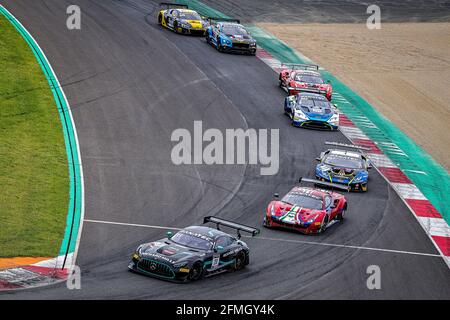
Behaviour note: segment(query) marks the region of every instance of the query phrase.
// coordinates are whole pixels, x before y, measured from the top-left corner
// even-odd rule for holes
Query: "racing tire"
[[[159,25],[162,25],[162,14],[159,14],[158,16],[158,20],[157,20]]]
[[[267,221],[267,217],[265,215],[263,222],[263,227],[270,228],[272,227],[270,223],[270,222]]]
[[[209,33],[206,33],[206,43],[209,45],[211,45],[210,36],[209,38]]]
[[[345,204],[342,212],[337,215],[336,218],[336,219],[342,223],[344,220],[346,214],[347,208],[347,204]]]
[[[173,29],[175,33],[179,33],[178,30],[178,25],[177,21],[174,21],[173,25]]]
[[[324,219],[323,220],[320,228],[319,231],[320,234],[324,233],[326,231],[326,227],[327,227],[329,221],[327,220],[329,220],[328,215],[325,215]]]
[[[223,52],[223,48],[221,44],[220,38],[218,36],[216,39],[216,47],[219,52]]]
[[[188,280],[191,281],[196,281],[201,279],[203,275],[203,265],[200,261],[196,261],[198,262],[195,262],[190,271],[188,276]]]
[[[242,269],[245,267],[245,263],[247,258],[245,252],[243,251],[241,251],[237,254],[234,267],[234,271],[237,271]]]

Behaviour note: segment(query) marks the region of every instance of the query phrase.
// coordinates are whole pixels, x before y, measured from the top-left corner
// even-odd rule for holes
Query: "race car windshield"
[[[180,18],[186,20],[201,20],[201,18],[199,14],[192,12],[187,12],[185,13],[181,12],[180,14]]]
[[[172,236],[171,241],[172,241],[177,244],[196,249],[201,250],[209,250],[213,247],[211,242],[201,238],[188,234],[181,232],[179,232]]]
[[[324,163],[331,166],[335,166],[339,167],[355,169],[361,169],[362,167],[362,162],[360,159],[349,157],[339,156],[329,155],[324,159]]]
[[[281,201],[286,203],[288,204],[300,206],[305,208],[312,209],[320,210],[323,208],[322,201],[321,199],[313,197],[298,193],[291,192],[284,196],[282,200]]]
[[[223,25],[222,30],[222,32],[228,35],[248,35],[248,33],[243,27],[236,25]]]
[[[322,78],[321,77],[308,75],[297,74],[295,77],[295,81],[308,83],[317,84],[322,84],[324,83]]]
[[[313,112],[319,114],[329,114],[331,113],[331,109],[330,104],[328,101],[320,100],[308,97],[302,97],[299,103],[302,109],[303,110],[307,112]]]

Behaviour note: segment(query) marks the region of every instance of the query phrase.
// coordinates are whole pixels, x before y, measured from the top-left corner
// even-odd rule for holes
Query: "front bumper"
[[[296,224],[288,223],[281,221],[282,220],[272,218],[272,216],[266,216],[265,218],[266,220],[265,225],[268,227],[281,228],[290,230],[294,230],[300,232],[304,234],[314,234],[319,233],[321,225],[321,223],[319,222],[308,223],[300,224]]]
[[[205,36],[206,34],[206,29],[202,29],[186,28],[179,27],[178,30],[179,33],[191,35],[196,36]]]
[[[244,53],[252,53],[252,54],[256,53],[257,46],[250,46],[249,44],[241,43],[232,43],[231,45],[227,44],[222,44],[222,47],[223,51],[229,52]]]
[[[308,120],[298,120],[294,119],[292,122],[293,126],[307,128],[321,130],[329,130],[333,131],[338,130],[338,125],[332,124],[326,121]]]
[[[187,282],[189,273],[189,268],[185,267],[181,268],[175,268],[172,266],[163,262],[151,259],[144,258],[138,259],[133,256],[131,261],[128,266],[128,269],[134,272],[148,276],[164,280],[176,282]]]

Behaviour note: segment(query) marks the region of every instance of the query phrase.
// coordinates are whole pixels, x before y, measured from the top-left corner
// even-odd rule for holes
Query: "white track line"
[[[316,242],[310,241],[294,240],[278,238],[274,238],[259,236],[253,237],[244,235],[241,237],[272,241],[285,242],[310,245],[325,246],[331,247],[352,249],[374,251],[392,253],[405,254],[421,256],[435,257],[442,258],[441,255],[437,254],[424,253],[407,251],[387,249],[367,247],[360,246],[346,245]],[[181,228],[174,228],[161,226],[149,225],[127,223],[107,221],[85,219],[84,222],[103,224],[116,225],[138,227],[149,228],[169,230],[181,230]]]
[[[160,226],[148,225],[138,224],[126,223],[107,221],[95,220],[85,219],[84,222],[96,223],[105,224],[115,225],[130,226],[136,227],[151,228],[157,229],[172,230],[180,230],[183,228],[173,228]]]

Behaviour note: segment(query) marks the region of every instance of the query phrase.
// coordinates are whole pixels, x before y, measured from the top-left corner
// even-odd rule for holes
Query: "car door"
[[[173,27],[174,18],[176,17],[176,10],[172,9],[168,11],[166,19],[166,22],[168,26]]]
[[[331,204],[331,211],[330,222],[331,220],[331,219],[335,219],[337,214],[338,214],[341,209],[340,208],[340,199],[338,198],[331,198],[332,203]]]
[[[211,269],[218,269],[224,267],[229,264],[232,258],[231,245],[233,242],[231,237],[229,236],[225,236],[225,235],[217,238],[215,243],[214,246],[214,251],[212,260]],[[219,247],[223,247],[223,251],[219,251],[218,249]]]
[[[218,22],[216,25],[212,27],[212,31],[213,33],[212,35],[215,40],[216,40],[217,44],[219,44],[220,25]]]
[[[330,221],[334,218],[333,213],[333,208],[332,204],[333,204],[331,196],[327,195],[324,198],[324,204],[326,212],[326,213],[328,216],[328,221]]]

